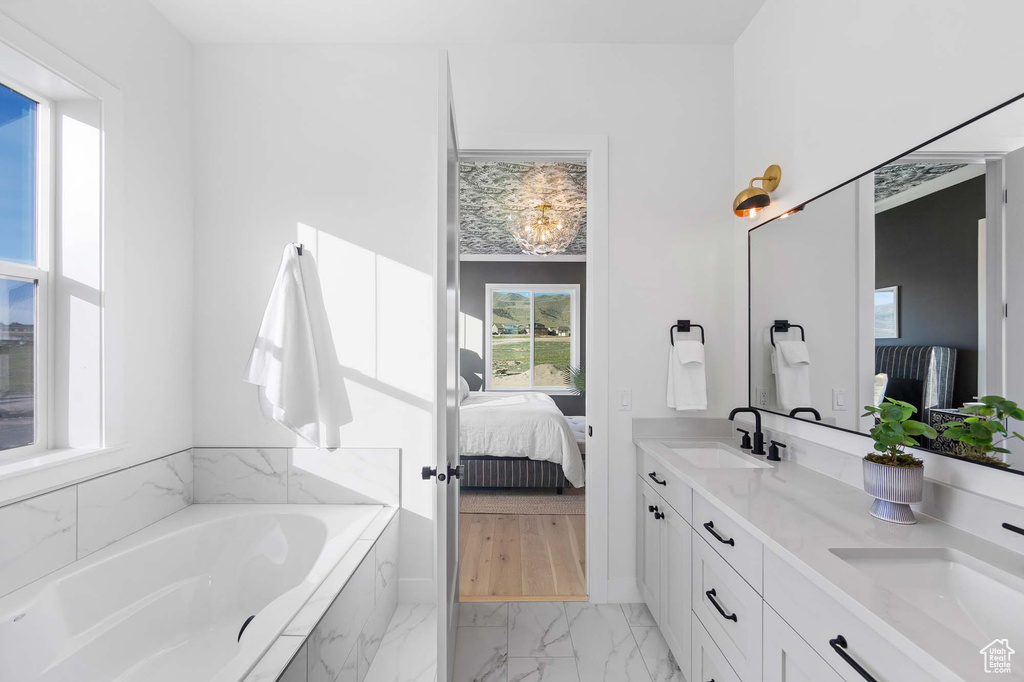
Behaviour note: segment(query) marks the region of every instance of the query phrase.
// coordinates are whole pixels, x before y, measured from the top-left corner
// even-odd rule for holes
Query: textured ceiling
[[[874,189],[876,202],[888,198],[963,167],[967,164],[937,164],[915,163],[901,163],[886,166],[875,171]]]
[[[522,254],[506,227],[509,215],[519,210],[529,209],[542,202],[550,204],[557,210],[582,210],[583,218],[579,233],[565,252],[568,256],[586,254],[586,165],[579,163],[553,162],[461,162],[460,167],[460,253],[464,255],[513,255]]]

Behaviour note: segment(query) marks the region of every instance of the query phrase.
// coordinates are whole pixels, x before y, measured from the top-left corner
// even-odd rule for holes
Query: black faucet
[[[816,421],[821,421],[822,419],[819,411],[812,407],[798,407],[790,411],[789,416],[794,418],[799,413],[808,412],[814,415]]]
[[[749,412],[753,414],[755,418],[755,428],[753,436],[753,447],[750,454],[757,455],[765,455],[764,442],[764,435],[761,428],[761,416],[759,411],[753,407],[738,407],[731,411],[728,418],[731,422],[737,414],[743,412]]]

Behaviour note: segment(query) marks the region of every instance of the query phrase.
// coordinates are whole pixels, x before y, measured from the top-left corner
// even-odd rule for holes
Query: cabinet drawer
[[[765,605],[763,622],[764,642],[763,682],[842,682],[842,678],[768,605]]]
[[[735,671],[744,682],[760,682],[762,674],[762,598],[709,544],[693,531],[692,608]]]
[[[693,519],[691,524],[695,531],[737,571],[758,593],[762,593],[763,561],[763,547],[761,543],[699,494],[695,493],[693,497]]]
[[[863,682],[864,678],[830,645],[830,641],[842,635],[847,645],[843,651],[879,682],[923,682],[936,679],[910,660],[902,651],[868,626],[772,552],[764,552],[765,573],[764,595],[767,602],[810,646],[824,660],[847,682]]]
[[[638,468],[638,474],[655,490],[689,523],[691,522],[692,489],[677,476],[669,471],[666,467],[649,454],[639,450],[641,456],[637,461],[643,465]]]
[[[694,614],[692,626],[692,660],[690,668],[690,682],[742,682],[736,674],[697,617]]]

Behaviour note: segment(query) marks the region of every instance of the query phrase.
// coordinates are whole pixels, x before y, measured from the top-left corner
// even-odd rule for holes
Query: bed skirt
[[[555,488],[560,495],[566,487],[573,487],[566,479],[561,465],[547,461],[532,460],[528,458],[513,458],[470,455],[462,455],[459,463],[465,466],[465,472],[461,482],[461,488]]]

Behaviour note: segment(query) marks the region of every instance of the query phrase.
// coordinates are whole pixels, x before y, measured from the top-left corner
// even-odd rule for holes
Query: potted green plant
[[[586,394],[586,372],[585,363],[582,363],[576,367],[571,366],[562,370],[562,377],[570,391],[575,395],[582,396]]]
[[[1024,421],[1024,411],[1017,404],[1002,397],[993,395],[981,397],[979,403],[963,408],[960,412],[971,415],[960,421],[950,422],[942,426],[944,436],[956,442],[957,448],[954,454],[965,459],[1001,467],[1007,467],[1010,465],[994,455],[1011,453],[1002,444],[1013,438],[1024,440],[1024,436],[1015,431],[1010,432],[1007,426],[1008,420]]]
[[[934,428],[910,418],[918,411],[913,405],[887,397],[881,406],[865,406],[866,413],[862,417],[875,416],[876,423],[869,433],[874,441],[874,452],[864,457],[864,489],[876,498],[870,510],[871,515],[882,520],[905,525],[916,524],[916,519],[909,505],[922,502],[924,480],[923,461],[906,452],[903,447],[920,445],[916,437],[936,438],[937,434]]]

